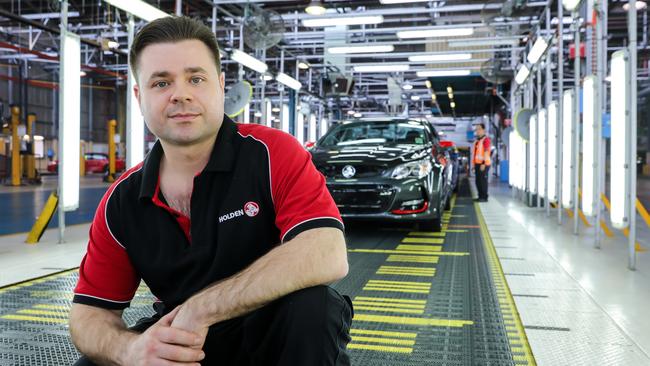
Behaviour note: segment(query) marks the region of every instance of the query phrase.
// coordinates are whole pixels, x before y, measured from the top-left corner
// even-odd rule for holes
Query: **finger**
[[[170,326],[174,319],[178,313],[181,307],[182,306],[177,306],[177,307],[172,310],[172,311],[161,318],[158,322],[159,324],[163,325]]]
[[[203,344],[203,338],[198,334],[184,330],[176,328],[170,327],[161,327],[158,329],[156,329],[155,335],[156,339],[164,343],[191,347]]]
[[[148,366],[197,366],[201,366],[200,363],[194,363],[178,362],[161,359],[158,359],[148,364]]]
[[[194,349],[186,347],[176,345],[161,343],[156,346],[156,350],[155,353],[157,357],[170,361],[175,362],[197,362],[202,360],[205,356],[204,352],[199,349]]]

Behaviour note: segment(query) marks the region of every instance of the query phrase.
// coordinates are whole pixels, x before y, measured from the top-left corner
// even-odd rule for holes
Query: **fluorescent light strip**
[[[455,48],[465,47],[484,46],[519,46],[520,41],[517,37],[516,39],[510,38],[476,38],[478,39],[456,40],[452,40],[448,41],[448,46]]]
[[[342,26],[356,25],[371,24],[378,24],[383,23],[384,19],[380,14],[375,16],[360,16],[346,17],[342,16],[334,17],[320,18],[304,19],[302,22],[304,27],[319,27]]]
[[[613,226],[618,229],[626,228],[629,224],[630,205],[632,204],[629,190],[630,184],[630,168],[627,163],[631,160],[629,147],[630,139],[630,119],[629,115],[630,107],[629,97],[630,93],[630,75],[629,52],[625,49],[614,53],[611,58],[611,150],[610,167],[611,207],[610,218]]]
[[[557,161],[557,141],[558,103],[554,101],[549,104],[548,109],[548,152],[547,173],[548,177],[547,196],[549,201],[554,203],[557,202],[557,190],[556,188],[558,172],[557,170],[558,166]]]
[[[296,121],[295,136],[298,141],[303,146],[305,142],[304,137],[304,114],[300,112],[300,107],[296,112]]]
[[[233,50],[231,54],[231,59],[251,69],[260,73],[265,73],[268,69],[268,65],[262,61],[259,60],[254,57],[247,54],[241,51],[237,50]]]
[[[366,53],[386,53],[394,51],[394,45],[374,45],[370,44],[368,45],[356,45],[335,47],[331,47],[326,50],[331,54],[343,54]]]
[[[528,167],[529,171],[528,178],[529,176],[528,185],[529,191],[534,194],[538,193],[537,186],[537,131],[538,133],[537,124],[537,115],[530,116],[529,131],[529,158]]]
[[[472,71],[464,69],[465,70],[431,70],[419,71],[415,74],[419,77],[438,77],[461,76],[469,76]]]
[[[71,211],[79,208],[80,164],[80,92],[81,88],[80,81],[81,53],[79,36],[64,31],[61,37],[62,48],[60,93],[61,97],[60,103],[61,109],[59,113],[61,125],[59,149],[60,153],[59,159],[60,189],[59,193],[60,207],[65,211]]]
[[[537,121],[538,127],[538,132],[537,134],[538,138],[537,145],[538,149],[537,156],[537,187],[538,193],[541,197],[546,198],[546,163],[545,159],[546,151],[545,151],[547,143],[546,138],[546,132],[547,114],[545,109],[541,109],[538,113]]]
[[[470,60],[473,56],[469,53],[458,53],[456,54],[438,54],[422,55],[418,55],[411,56],[407,59],[412,62],[440,61]]]
[[[597,161],[596,152],[597,135],[596,118],[596,83],[596,76],[590,75],[583,80],[583,126],[582,137],[583,141],[582,146],[583,155],[582,172],[582,210],[586,216],[594,216],[596,211],[595,206],[597,194],[595,193]]]
[[[426,38],[443,37],[464,36],[468,36],[474,34],[474,28],[444,28],[442,29],[439,28],[435,29],[428,29],[408,31],[401,31],[397,32],[397,37],[401,39],[416,38]]]
[[[536,64],[548,48],[548,44],[544,38],[538,37],[531,50],[527,56],[527,61],[532,64]]]
[[[329,128],[328,124],[328,120],[326,118],[322,118],[320,122],[320,129],[319,127],[320,133],[320,137],[324,136],[327,132]]]
[[[411,66],[403,64],[387,65],[383,65],[366,65],[354,66],[354,72],[358,72],[361,73],[365,72],[369,73],[376,72],[399,72],[408,71]]]
[[[152,21],[161,18],[170,16],[170,14],[162,11],[156,7],[153,6],[140,0],[104,0],[109,4],[147,21]]]
[[[563,130],[562,143],[562,206],[568,209],[573,208],[573,170],[574,168],[572,164],[573,146],[573,123],[575,114],[574,113],[574,94],[573,90],[565,90],[563,96],[563,107],[562,126]]]
[[[530,74],[530,70],[527,66],[522,64],[517,73],[515,77],[515,79],[516,83],[520,85],[524,83],[529,75]]]
[[[282,115],[281,126],[281,130],[287,133],[289,133],[289,123],[290,119],[289,112],[289,105],[287,104],[283,104],[282,107]]]
[[[283,73],[279,73],[276,77],[276,80],[281,83],[297,91],[299,91],[302,87],[302,83],[297,80]]]
[[[316,115],[312,113],[309,116],[308,135],[309,141],[314,142],[317,140],[317,132],[316,119]]]

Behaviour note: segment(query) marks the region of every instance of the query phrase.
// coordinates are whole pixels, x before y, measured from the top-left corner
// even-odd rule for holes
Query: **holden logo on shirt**
[[[257,203],[253,202],[247,202],[244,206],[244,212],[245,212],[247,216],[252,217],[256,216],[259,212],[260,211],[259,206]]]

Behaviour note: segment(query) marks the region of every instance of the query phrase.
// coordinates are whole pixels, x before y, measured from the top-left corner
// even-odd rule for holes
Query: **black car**
[[[326,178],[327,186],[344,218],[355,219],[386,219],[418,223],[422,230],[440,231],[443,210],[448,206],[452,189],[452,171],[444,152],[440,146],[436,131],[429,123],[417,120],[403,119],[383,119],[377,120],[346,121],[331,128],[316,144],[311,151],[314,164]]]

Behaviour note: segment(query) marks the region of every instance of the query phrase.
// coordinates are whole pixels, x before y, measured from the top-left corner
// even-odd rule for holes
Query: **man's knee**
[[[299,320],[295,324],[306,328],[313,327],[322,327],[324,322],[326,326],[340,327],[342,322],[350,324],[352,314],[352,310],[350,304],[335,290],[327,286],[321,285],[300,290],[287,295],[278,300],[276,311],[280,316],[284,315]]]

